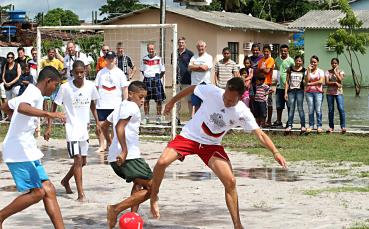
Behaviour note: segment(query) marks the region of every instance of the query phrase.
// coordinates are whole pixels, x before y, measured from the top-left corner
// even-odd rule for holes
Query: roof
[[[311,28],[318,29],[336,29],[340,28],[339,20],[345,16],[343,12],[339,10],[312,10],[303,16],[299,18],[293,22],[288,26],[289,28],[304,29],[313,29]],[[356,16],[363,22],[362,29],[369,29],[369,10],[358,10],[354,11]]]
[[[283,31],[290,32],[294,30],[288,29],[287,26],[257,18],[255,17],[240,13],[236,13],[215,11],[201,11],[192,9],[172,8],[167,8],[166,11],[171,13],[178,14],[190,18],[201,21],[221,27],[225,28],[247,30],[245,29],[256,30],[279,31]],[[120,15],[102,23],[103,24],[112,24],[118,20],[133,16],[141,13],[146,11],[150,9],[160,9],[154,6],[149,7],[126,14]]]

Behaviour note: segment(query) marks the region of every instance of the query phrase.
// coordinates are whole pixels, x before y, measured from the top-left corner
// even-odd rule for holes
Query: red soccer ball
[[[120,229],[143,229],[143,226],[144,222],[142,218],[137,213],[133,212],[129,212],[122,215],[119,220],[119,225]]]

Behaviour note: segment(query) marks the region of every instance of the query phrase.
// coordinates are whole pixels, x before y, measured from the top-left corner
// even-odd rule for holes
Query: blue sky
[[[91,21],[91,14],[92,10],[97,10],[106,3],[106,0],[36,0],[32,1],[28,0],[1,0],[0,3],[2,6],[10,4],[14,4],[16,10],[25,10],[30,18],[34,18],[35,15],[39,12],[46,12],[50,9],[57,8],[59,7],[65,9],[69,9],[73,11],[79,15],[80,19],[83,19],[87,21]],[[140,2],[147,4],[159,4],[161,0],[140,0]],[[178,4],[174,4],[172,0],[167,0],[168,7],[169,6],[179,5]],[[103,16],[99,16],[97,17],[103,18]]]

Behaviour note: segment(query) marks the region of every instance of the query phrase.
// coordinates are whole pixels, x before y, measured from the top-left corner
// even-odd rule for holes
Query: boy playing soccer
[[[0,229],[2,228],[2,224],[8,217],[25,209],[43,199],[45,208],[55,228],[60,229],[64,228],[64,224],[56,196],[55,188],[49,179],[43,166],[40,160],[43,156],[42,152],[37,147],[37,143],[34,137],[34,132],[37,126],[39,117],[43,117],[53,119],[58,119],[65,120],[64,114],[59,112],[50,112],[42,110],[44,96],[50,96],[59,83],[60,74],[54,67],[45,67],[39,74],[37,85],[29,84],[27,88],[22,95],[11,100],[3,105],[3,110],[9,115],[13,114],[7,134],[3,142],[3,159],[9,169],[16,184],[17,190],[23,194],[19,196],[4,208],[0,210]]]
[[[241,125],[246,130],[251,130],[258,138],[262,144],[272,152],[275,159],[281,166],[286,167],[286,163],[283,157],[278,151],[271,140],[259,127],[250,111],[240,99],[246,89],[243,79],[239,77],[235,77],[228,81],[225,90],[212,85],[201,85],[188,87],[171,99],[165,107],[164,113],[168,114],[175,104],[182,98],[193,93],[204,101],[201,106],[190,121],[183,127],[182,132],[169,142],[155,166],[152,181],[150,202],[152,215],[156,218],[160,218],[158,203],[158,196],[160,185],[164,176],[165,170],[170,164],[176,160],[184,160],[186,156],[196,153],[221,181],[225,189],[225,194],[227,206],[233,222],[234,228],[239,229],[243,228],[241,222],[239,214],[237,190],[236,189],[236,180],[233,173],[230,161],[221,143],[222,138],[230,129]]]
[[[108,153],[108,160],[115,173],[122,178],[128,183],[133,181],[133,186],[131,196],[116,205],[107,205],[107,219],[109,228],[114,228],[116,223],[118,214],[126,209],[132,207],[132,211],[137,211],[138,205],[146,200],[150,197],[150,191],[152,175],[152,172],[149,166],[141,156],[139,148],[139,129],[141,118],[140,108],[144,103],[147,93],[146,88],[144,83],[139,81],[133,81],[128,88],[128,99],[123,101],[108,117],[106,121],[102,125],[102,130],[105,136],[108,140],[109,135],[108,131],[110,124],[113,124],[114,133],[114,137]]]
[[[69,184],[69,180],[74,176],[77,188],[78,196],[77,201],[85,201],[86,198],[83,190],[82,175],[82,167],[86,165],[87,160],[86,159],[88,151],[89,141],[88,125],[90,120],[90,109],[96,122],[96,129],[98,133],[100,130],[97,117],[95,102],[99,97],[96,87],[91,81],[85,79],[85,65],[81,60],[76,60],[73,64],[73,79],[61,85],[53,104],[53,111],[55,111],[58,105],[63,105],[67,116],[65,127],[66,129],[67,145],[69,157],[74,159],[74,162],[70,169],[60,183],[65,187],[67,195],[73,193]],[[48,122],[48,128],[45,134],[45,138],[48,139],[51,132],[51,122]]]

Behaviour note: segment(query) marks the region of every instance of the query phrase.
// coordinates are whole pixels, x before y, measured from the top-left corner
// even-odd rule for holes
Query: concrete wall
[[[309,60],[312,55],[316,55],[320,58],[319,67],[326,71],[331,68],[330,62],[333,57],[337,57],[336,51],[329,51],[325,48],[325,44],[329,34],[335,30],[313,30],[307,29],[304,36],[305,42],[305,67],[309,62]],[[368,86],[369,84],[369,48],[365,55],[358,54],[363,74],[363,86]],[[344,56],[340,55],[338,57],[340,61],[340,66],[345,72],[345,79],[344,81],[345,85],[351,85],[353,84],[351,71]],[[357,70],[355,72],[359,74],[358,65],[354,65]]]

